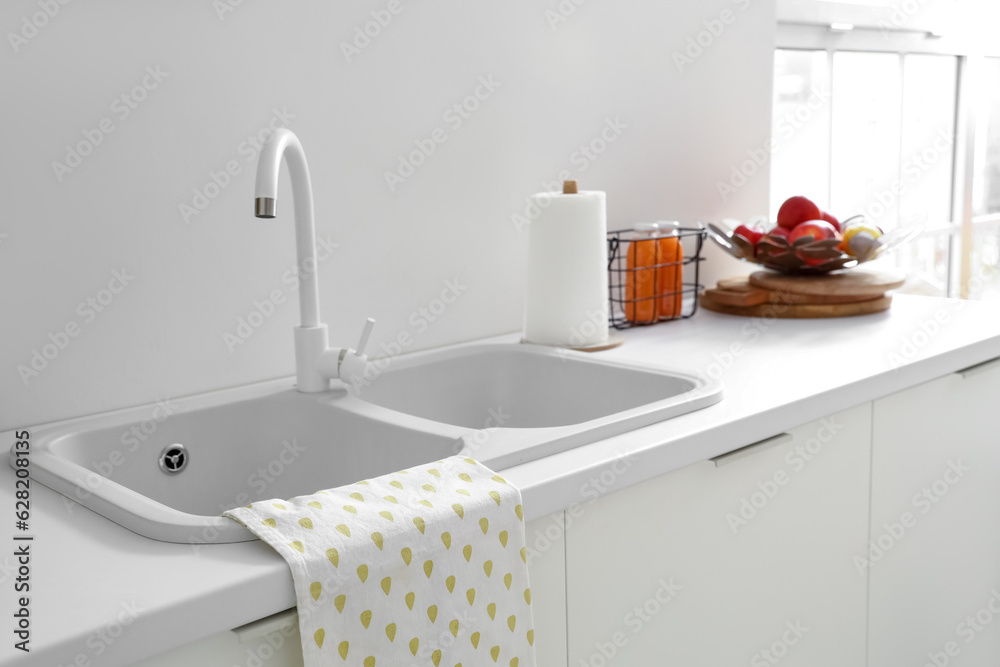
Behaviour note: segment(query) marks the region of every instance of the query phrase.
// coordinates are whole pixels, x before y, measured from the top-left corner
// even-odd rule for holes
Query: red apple
[[[821,219],[821,212],[818,206],[814,202],[803,196],[793,196],[786,200],[779,209],[777,216],[777,222],[778,226],[788,229],[792,229],[802,222]]]
[[[788,237],[789,243],[793,243],[797,240],[804,237],[812,237],[813,240],[821,240],[835,238],[838,233],[832,224],[822,219],[813,219],[798,224],[790,233]]]
[[[828,222],[839,232],[843,231],[841,225],[838,219],[834,216],[822,210],[820,214],[820,219]]]
[[[752,246],[756,246],[757,243],[764,234],[763,230],[759,227],[755,225],[751,225],[741,224],[733,231],[733,235],[739,235],[749,242]]]

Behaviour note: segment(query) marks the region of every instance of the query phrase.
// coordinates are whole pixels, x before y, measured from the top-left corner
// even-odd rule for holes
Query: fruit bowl
[[[877,229],[868,224],[864,216],[858,215],[843,221],[844,238],[830,238],[818,239],[812,236],[802,236],[793,240],[786,236],[769,233],[763,235],[756,243],[712,223],[708,224],[709,236],[727,252],[735,258],[787,274],[816,275],[840,269],[848,269],[875,259],[918,236],[922,229],[918,226],[906,226],[875,237],[866,233],[851,233],[851,230]]]

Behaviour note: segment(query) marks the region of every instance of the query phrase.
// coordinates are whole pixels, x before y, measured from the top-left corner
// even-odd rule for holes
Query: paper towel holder
[[[528,274],[523,343],[583,351],[598,351],[622,345],[624,339],[609,329],[607,290],[607,233],[605,195],[604,191],[580,191],[576,180],[565,178],[559,191],[554,187],[530,197],[539,213],[538,218],[530,228]]]
[[[608,335],[606,340],[598,343],[577,346],[572,344],[558,345],[534,342],[522,337],[520,341],[521,344],[539,345],[546,347],[555,347],[564,350],[570,350],[582,352],[597,352],[616,348],[622,345],[625,341],[624,336],[613,328],[608,330]]]

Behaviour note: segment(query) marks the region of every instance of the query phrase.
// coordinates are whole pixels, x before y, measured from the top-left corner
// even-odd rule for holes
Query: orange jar
[[[659,241],[656,237],[658,230],[658,223],[638,223],[633,229],[633,239],[629,244],[627,256],[625,295],[625,318],[630,322],[638,324],[649,324],[660,320],[660,298],[657,292],[658,273]]]
[[[658,311],[659,319],[674,319],[680,317],[683,292],[683,247],[675,230],[680,225],[676,222],[660,222],[656,223],[658,233],[656,262],[657,266],[656,292],[658,296]]]

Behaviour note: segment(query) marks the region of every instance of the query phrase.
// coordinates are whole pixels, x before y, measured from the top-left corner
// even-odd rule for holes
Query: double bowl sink
[[[320,393],[299,393],[287,379],[57,423],[32,430],[31,477],[128,529],[150,538],[177,543],[227,543],[257,539],[246,528],[220,515],[223,511],[259,500],[308,494],[458,454],[472,457],[498,471],[675,417],[719,402],[722,389],[718,383],[667,370],[606,361],[595,355],[531,345],[477,344],[383,360],[363,382]]]

